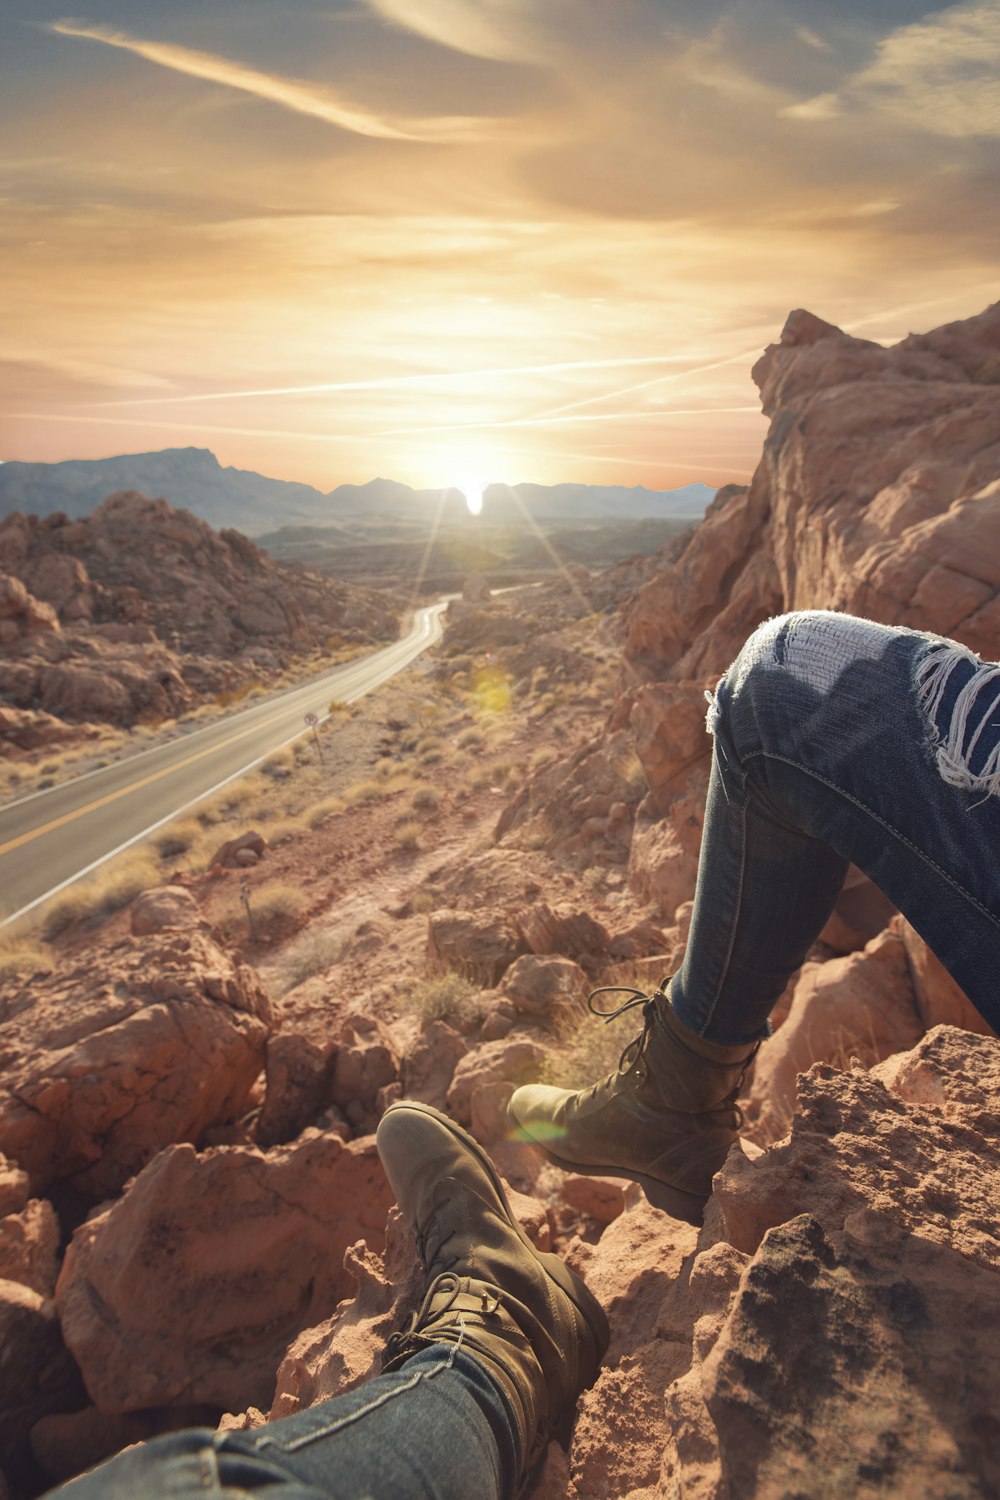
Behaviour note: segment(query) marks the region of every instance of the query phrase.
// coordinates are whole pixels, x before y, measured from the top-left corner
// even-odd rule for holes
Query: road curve
[[[410,634],[394,644],[335,669],[312,682],[151,749],[0,808],[0,927],[11,922],[206,796],[307,731],[303,715],[314,712],[322,723],[331,701],[353,702],[389,680],[441,637],[444,601],[416,610]]]

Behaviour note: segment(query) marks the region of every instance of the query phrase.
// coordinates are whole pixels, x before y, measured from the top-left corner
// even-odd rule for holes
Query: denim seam
[[[736,907],[730,927],[728,944],[723,963],[717,973],[713,1000],[704,1023],[698,1031],[696,1035],[704,1036],[711,1025],[718,1005],[724,980],[729,968],[736,937],[737,930],[742,912],[746,865],[746,811],[747,801],[744,775],[743,782],[743,797],[739,812],[739,870]],[[730,809],[734,806],[730,801]]]
[[[1000,929],[1000,919],[942,867],[883,817],[868,806],[865,802],[846,791],[836,783],[792,759],[763,750],[748,752],[742,757],[744,761],[760,758],[785,764],[820,782],[863,811],[925,863],[935,870],[950,886]]]
[[[419,1370],[404,1383],[399,1384],[375,1397],[364,1406],[330,1424],[317,1427],[314,1431],[285,1443],[277,1439],[265,1436],[257,1440],[257,1447],[271,1447],[287,1453],[291,1453],[308,1446],[314,1441],[331,1437],[373,1411],[388,1403],[398,1395],[412,1390],[422,1381],[427,1381],[439,1374],[452,1368],[460,1343],[451,1346],[448,1359],[429,1370]]]

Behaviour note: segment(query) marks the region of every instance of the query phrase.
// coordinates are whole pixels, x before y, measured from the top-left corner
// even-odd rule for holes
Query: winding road
[[[323,723],[331,701],[354,702],[393,677],[442,636],[440,617],[446,605],[443,601],[417,609],[409,635],[392,645],[333,670],[310,683],[173,740],[0,808],[0,927],[11,922],[203,798],[305,733],[304,715],[311,712]]]

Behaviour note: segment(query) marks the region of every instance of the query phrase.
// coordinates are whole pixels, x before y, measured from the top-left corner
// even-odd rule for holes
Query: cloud
[[[530,60],[533,51],[540,46],[542,35],[532,16],[540,7],[529,0],[368,0],[369,7],[384,19],[446,47],[475,56],[506,61]]]
[[[329,89],[263,72],[236,61],[170,43],[149,41],[101,26],[62,20],[47,24],[47,29],[62,36],[93,41],[131,53],[166,69],[231,88],[358,135],[389,140],[435,141],[465,138],[482,130],[485,121],[459,118],[419,121],[397,121],[342,101]]]
[[[912,129],[950,138],[1000,135],[1000,9],[993,5],[968,4],[954,6],[929,19],[898,28],[879,43],[873,63],[846,79],[839,89],[783,108],[779,113],[787,117],[810,121],[826,120],[855,110],[874,111]]]

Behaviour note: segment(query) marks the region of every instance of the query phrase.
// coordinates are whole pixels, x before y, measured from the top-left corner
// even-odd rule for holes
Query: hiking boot
[[[497,1171],[477,1142],[449,1118],[423,1103],[401,1102],[391,1105],[380,1121],[375,1142],[397,1201],[414,1234],[418,1253],[428,1279],[425,1296],[408,1329],[390,1338],[384,1368],[393,1369],[422,1348],[438,1343],[460,1346],[483,1363],[504,1392],[517,1421],[521,1462],[519,1491],[553,1435],[567,1439],[579,1393],[593,1382],[610,1336],[604,1312],[580,1279],[555,1255],[537,1252],[513,1215]]]
[[[519,1138],[538,1146],[552,1162],[569,1172],[627,1177],[641,1185],[649,1202],[676,1217],[700,1226],[714,1175],[723,1163],[744,1119],[736,1101],[747,1069],[759,1046],[723,1046],[700,1038],[679,1021],[662,986],[651,997],[637,991],[614,1012],[593,1011],[609,1020],[642,1003],[644,1023],[642,1032],[622,1053],[617,1070],[599,1083],[577,1092],[541,1085],[520,1086],[511,1097],[507,1111]]]

